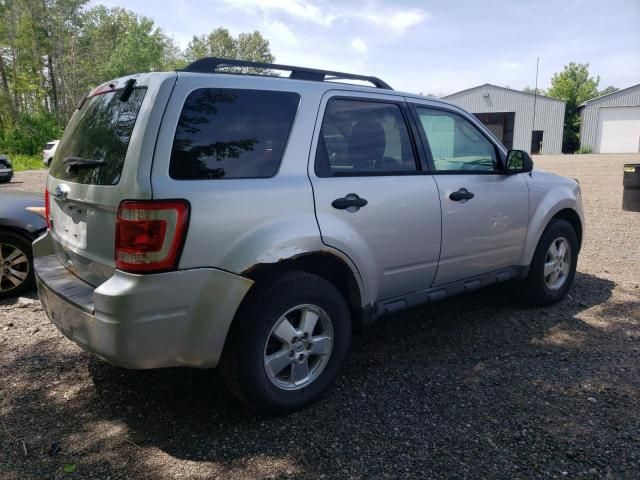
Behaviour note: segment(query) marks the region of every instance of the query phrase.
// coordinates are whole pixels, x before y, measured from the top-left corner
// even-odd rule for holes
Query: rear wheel
[[[553,219],[546,228],[539,242],[531,264],[529,274],[526,280],[525,295],[531,303],[539,305],[549,305],[557,302],[563,298],[570,289],[576,270],[578,251],[578,244],[575,230],[567,221],[560,219]]]
[[[303,272],[287,272],[264,280],[255,285],[239,310],[226,343],[221,364],[222,371],[225,381],[234,394],[250,406],[266,414],[282,414],[294,411],[318,399],[334,381],[346,359],[351,341],[351,327],[348,308],[343,298],[333,285],[320,277]]]
[[[23,293],[34,288],[35,282],[32,263],[32,252],[31,243],[25,238],[12,232],[0,232],[0,299],[21,295]]]

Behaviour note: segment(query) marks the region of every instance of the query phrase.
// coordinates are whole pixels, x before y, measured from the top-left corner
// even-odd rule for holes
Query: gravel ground
[[[43,169],[41,170],[30,170],[15,172],[11,182],[7,183],[0,183],[0,192],[16,190],[34,192],[43,192],[45,185],[45,181],[47,176],[48,170]]]
[[[49,324],[34,296],[0,304],[0,478],[240,478],[636,478],[640,477],[640,273],[640,213],[621,212],[622,163],[640,160],[639,155],[536,157],[538,167],[579,178],[583,188],[588,228],[574,286],[567,299],[548,309],[532,309],[517,303],[507,289],[492,289],[384,319],[355,339],[351,358],[335,386],[321,403],[285,418],[261,419],[242,408],[225,389],[216,371],[181,370],[129,371],[108,366],[67,341]],[[64,473],[65,464],[75,465],[75,473]]]

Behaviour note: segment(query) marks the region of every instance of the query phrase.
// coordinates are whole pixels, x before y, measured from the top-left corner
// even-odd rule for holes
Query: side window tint
[[[495,171],[497,166],[495,146],[480,133],[476,127],[467,120],[454,113],[417,106],[418,115],[430,148],[436,171],[463,171],[467,170],[486,171]]]
[[[279,168],[293,123],[299,101],[298,94],[289,92],[231,89],[203,89],[194,90],[186,100],[179,119],[172,150],[169,171],[171,178],[182,180],[203,179],[261,178],[274,176]]]
[[[385,174],[399,174],[417,171],[415,158],[406,124],[400,108],[397,104],[359,100],[334,99],[329,101],[326,107],[317,149],[315,169],[318,176],[322,177],[346,175]]]

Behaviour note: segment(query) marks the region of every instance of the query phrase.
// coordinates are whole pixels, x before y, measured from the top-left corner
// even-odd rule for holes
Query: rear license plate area
[[[52,210],[52,223],[53,229],[63,245],[77,249],[85,249],[87,245],[87,222],[86,224],[87,213],[86,208],[81,207],[71,204],[66,204]]]

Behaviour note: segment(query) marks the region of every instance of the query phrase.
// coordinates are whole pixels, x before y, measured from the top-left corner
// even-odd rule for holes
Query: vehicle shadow
[[[527,475],[522,464],[534,465],[531,476],[551,468],[606,468],[601,454],[590,453],[591,446],[606,442],[624,466],[632,445],[620,443],[619,431],[629,422],[638,422],[638,415],[617,417],[618,409],[628,409],[640,387],[629,356],[616,357],[615,371],[595,351],[627,345],[630,329],[640,335],[639,323],[616,324],[615,319],[634,314],[635,300],[610,304],[614,282],[579,272],[569,297],[552,308],[529,308],[514,300],[509,289],[493,288],[385,318],[354,339],[352,356],[336,384],[321,402],[286,417],[264,418],[246,409],[227,391],[218,372],[178,368],[149,371],[130,371],[110,366],[92,356],[75,351],[61,360],[59,351],[43,344],[21,355],[31,355],[28,374],[35,379],[48,366],[59,369],[62,377],[89,375],[88,381],[71,402],[52,397],[49,386],[25,379],[24,392],[11,391],[8,404],[22,416],[46,415],[53,424],[59,417],[74,418],[78,423],[58,429],[58,436],[99,435],[81,449],[85,462],[110,463],[99,453],[118,444],[118,458],[129,463],[127,473],[135,477],[136,467],[148,477],[161,477],[167,472],[143,451],[161,452],[174,459],[191,460],[221,478],[250,468],[257,476],[315,478],[322,472],[328,477],[441,476],[454,471],[462,476]],[[585,400],[585,390],[604,388],[615,393],[615,403],[595,417]],[[106,421],[125,426],[124,433],[100,438],[96,425]],[[144,451],[116,440],[122,435]],[[615,317],[607,326],[607,316]]]

